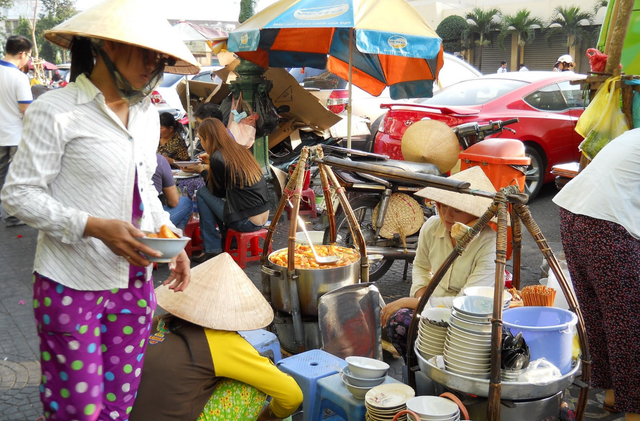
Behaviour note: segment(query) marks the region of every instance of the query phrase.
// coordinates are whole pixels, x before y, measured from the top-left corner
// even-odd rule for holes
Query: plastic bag
[[[278,128],[279,118],[278,112],[271,99],[268,93],[267,87],[262,88],[264,89],[259,88],[256,94],[255,108],[259,116],[256,127],[257,131],[257,136],[261,137],[266,136],[272,133]]]
[[[525,372],[521,375],[522,381],[524,381],[533,384],[540,385],[549,383],[562,376],[560,370],[554,365],[544,358],[541,358],[536,360],[531,361]]]
[[[629,130],[625,117],[620,108],[620,87],[615,83],[620,81],[620,76],[609,78],[598,91],[596,95],[591,103],[578,120],[575,130],[585,138],[579,146],[579,148],[588,158],[593,159],[602,148],[612,140],[628,130]]]
[[[233,136],[237,143],[249,149],[253,144],[255,140],[256,130],[256,122],[259,117],[256,113],[252,112],[251,108],[247,104],[243,104],[242,99],[242,93],[240,93],[238,99],[232,98],[232,104],[230,110],[231,115],[227,124],[227,127]]]

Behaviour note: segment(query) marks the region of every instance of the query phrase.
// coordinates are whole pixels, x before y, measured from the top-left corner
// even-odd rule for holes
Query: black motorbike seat
[[[370,164],[392,168],[396,170],[401,170],[407,172],[440,176],[441,174],[437,166],[429,163],[420,163],[397,160],[386,160],[382,161],[378,160],[374,160],[358,159],[357,162]],[[342,179],[351,184],[362,183],[370,183],[371,181],[363,177],[359,173],[346,170],[334,170],[339,174]],[[413,183],[394,180],[394,184],[405,186],[413,186]]]

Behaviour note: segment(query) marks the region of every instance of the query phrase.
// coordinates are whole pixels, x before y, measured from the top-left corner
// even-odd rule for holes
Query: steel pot
[[[330,291],[344,286],[359,283],[360,259],[348,265],[337,267],[329,266],[323,269],[295,269],[298,279],[298,293],[300,304],[300,311],[303,316],[318,316],[318,303],[320,296]],[[262,266],[262,272],[269,275],[271,290],[271,302],[274,308],[284,312],[291,313],[291,304],[290,297],[286,294],[285,284],[287,276],[287,268],[276,264],[271,261],[271,256],[286,249],[281,249],[270,253],[267,266]]]

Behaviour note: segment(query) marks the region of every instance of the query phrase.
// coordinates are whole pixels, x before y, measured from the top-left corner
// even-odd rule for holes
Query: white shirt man
[[[15,153],[22,134],[22,117],[27,107],[33,100],[29,77],[20,70],[29,62],[32,43],[27,39],[20,36],[10,36],[5,46],[6,54],[0,62],[0,115],[3,122],[0,126],[0,191],[3,187],[9,166]],[[14,217],[8,216],[2,219],[7,226],[22,225],[21,221]]]

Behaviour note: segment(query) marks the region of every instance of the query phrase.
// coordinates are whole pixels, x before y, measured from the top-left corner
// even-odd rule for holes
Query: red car
[[[402,135],[412,123],[425,119],[436,119],[452,127],[464,123],[473,122],[486,123],[490,120],[505,120],[517,117],[520,122],[509,126],[516,134],[505,132],[500,136],[516,138],[524,142],[527,156],[533,160],[526,177],[526,190],[531,199],[536,196],[544,183],[554,181],[554,176],[550,172],[553,165],[579,160],[580,154],[578,147],[583,138],[573,130],[586,105],[581,85],[570,83],[587,77],[571,72],[529,72],[492,74],[454,84],[437,93],[431,98],[423,99],[411,104],[383,104],[383,108],[389,109],[378,129],[374,145],[374,152],[388,155],[393,159],[402,159],[401,146]]]

